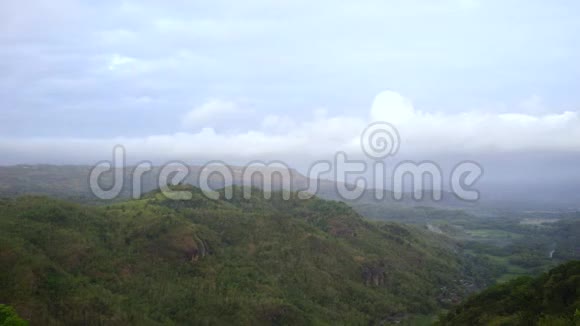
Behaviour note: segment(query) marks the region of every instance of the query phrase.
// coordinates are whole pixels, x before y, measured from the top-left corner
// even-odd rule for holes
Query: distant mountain
[[[580,325],[580,261],[572,261],[553,269],[537,278],[523,277],[516,279],[504,284],[494,286],[470,298],[441,318],[438,325],[535,325],[547,326],[568,325]]]
[[[88,203],[101,202],[90,190],[89,177],[92,167],[86,166],[65,165],[61,166],[51,165],[18,165],[14,166],[0,166],[0,196],[9,197],[28,194],[46,195],[74,201]],[[426,190],[422,201],[416,201],[411,193],[404,193],[402,200],[395,200],[393,191],[371,188],[362,190],[360,198],[353,200],[343,199],[337,189],[338,185],[352,189],[352,185],[325,179],[314,180],[307,177],[295,170],[290,169],[290,184],[285,184],[274,174],[271,181],[272,189],[277,190],[302,191],[308,189],[311,184],[317,184],[316,196],[327,199],[338,200],[360,205],[376,205],[380,207],[386,205],[454,207],[466,208],[473,207],[473,203],[464,202],[456,198],[449,192],[442,192],[443,201],[435,201],[430,198],[431,192]],[[249,178],[243,175],[244,167],[229,166],[233,173],[233,185],[251,185],[258,188],[264,187],[260,175],[270,175],[271,168],[255,166],[254,170],[261,173],[254,174]],[[152,170],[142,175],[142,194],[160,188],[158,177],[161,171],[161,167],[153,167]],[[132,197],[133,175],[134,167],[128,167],[121,170],[123,177],[123,187],[118,199],[127,199]],[[202,166],[187,166],[188,177],[182,182],[199,187],[199,179]],[[227,186],[219,175],[213,174],[209,179],[209,185],[215,189]],[[105,188],[113,185],[113,172],[109,172],[102,175],[101,185]]]
[[[461,252],[460,246],[442,235],[399,224],[368,222],[344,203],[318,199],[298,200],[293,192],[290,200],[282,200],[283,192],[276,192],[266,201],[261,191],[254,188],[251,199],[242,199],[240,187],[233,187],[235,195],[231,200],[209,200],[196,188],[177,186],[174,190],[186,190],[194,196],[189,200],[169,200],[156,190],[140,199],[125,201],[106,206],[88,206],[42,197],[29,196],[0,200],[0,303],[15,307],[19,315],[36,325],[57,324],[316,324],[376,324],[400,321],[413,314],[429,314],[457,302],[470,293],[487,285],[489,278],[484,264]],[[53,184],[64,182],[55,177]]]
[[[92,167],[79,165],[18,165],[14,166],[0,166],[0,197],[10,197],[28,194],[44,195],[86,203],[102,202],[91,192],[89,178]],[[142,185],[140,193],[144,194],[160,187],[158,179],[162,167],[157,166],[142,175]],[[118,199],[122,200],[132,198],[133,174],[135,167],[130,166],[120,170],[123,177],[123,187]],[[308,188],[309,179],[294,170],[290,170],[292,180],[288,191],[297,191]],[[199,187],[199,179],[202,166],[187,166],[187,177],[183,183]],[[243,167],[229,166],[233,173],[233,185],[243,185]],[[221,176],[213,174],[209,179],[210,186],[215,189],[222,188],[226,186]],[[103,173],[100,182],[103,188],[110,187],[113,183],[114,171]],[[327,180],[320,180],[321,193],[331,193],[335,186],[334,182]],[[254,187],[262,188],[262,181],[256,173],[249,181]],[[272,190],[280,190],[284,188],[280,180],[274,177],[272,181]],[[268,168],[256,168],[256,170],[267,174]]]

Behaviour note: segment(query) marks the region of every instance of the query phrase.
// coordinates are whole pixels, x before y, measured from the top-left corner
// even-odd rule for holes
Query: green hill
[[[279,192],[267,201],[257,189],[250,200],[241,199],[240,188],[235,188],[237,195],[231,200],[209,200],[197,188],[183,188],[193,192],[193,199],[185,201],[169,200],[156,191],[140,199],[102,207],[87,206],[41,197],[24,197],[0,200],[0,303],[15,307],[19,315],[36,325],[53,324],[306,324],[364,324],[403,320],[413,314],[429,314],[464,297],[469,292],[484,286],[485,270],[480,264],[462,255],[454,242],[440,235],[393,223],[372,223],[363,219],[345,204],[313,198],[308,200],[283,200]]]
[[[521,277],[510,282],[492,287],[479,294],[469,298],[466,302],[455,308],[440,320],[439,325],[544,325],[548,326],[567,325],[580,325],[580,261],[573,261],[557,267],[537,278]]]

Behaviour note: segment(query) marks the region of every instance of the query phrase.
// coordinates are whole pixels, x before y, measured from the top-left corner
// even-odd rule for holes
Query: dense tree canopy
[[[441,307],[458,301],[468,292],[485,284],[473,284],[478,265],[462,256],[455,242],[443,236],[413,227],[390,223],[373,223],[366,221],[345,204],[316,198],[283,200],[280,192],[267,201],[257,189],[249,201],[238,195],[231,200],[209,200],[198,189],[179,186],[193,192],[193,199],[185,201],[169,200],[156,191],[142,199],[123,202],[103,207],[93,207],[40,197],[24,197],[0,200],[0,302],[14,306],[17,311],[35,324],[110,323],[152,324],[161,323],[241,323],[245,324],[334,323],[365,324],[403,318],[408,314],[433,313]]]

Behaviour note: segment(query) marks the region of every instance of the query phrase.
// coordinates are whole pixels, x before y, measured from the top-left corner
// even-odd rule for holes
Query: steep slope
[[[89,207],[41,197],[27,197],[0,200],[0,303],[13,305],[20,315],[34,324],[63,323],[153,324],[164,323],[240,324],[333,323],[363,324],[402,319],[406,314],[431,313],[480,286],[477,265],[461,256],[455,243],[439,235],[392,223],[376,224],[365,221],[345,204],[313,198],[309,200],[282,199],[282,193],[274,193],[270,200],[263,199],[263,194],[255,188],[251,200],[241,199],[241,188],[235,188],[236,196],[230,201],[206,199],[197,188],[180,187],[193,193],[193,199],[185,201],[168,200],[159,192],[152,192],[140,200],[129,201],[105,207]]]
[[[548,326],[557,325],[580,325],[580,261],[574,261],[562,265],[537,278],[521,277],[510,282],[492,287],[479,294],[469,298],[466,302],[455,308],[440,320],[439,325],[544,325]]]

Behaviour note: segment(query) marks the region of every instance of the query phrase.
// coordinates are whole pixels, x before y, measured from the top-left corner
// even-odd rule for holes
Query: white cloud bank
[[[197,127],[199,131],[131,138],[87,139],[0,139],[0,148],[3,164],[48,162],[55,163],[87,163],[110,158],[113,145],[120,144],[125,146],[129,159],[160,161],[178,159],[196,162],[219,159],[231,162],[246,162],[257,159],[267,160],[304,161],[326,158],[340,150],[356,155],[361,155],[359,135],[368,124],[374,121],[388,121],[398,128],[401,138],[401,154],[420,154],[427,160],[431,154],[482,154],[502,152],[530,152],[539,151],[580,152],[580,116],[578,112],[567,111],[557,114],[535,115],[518,113],[498,114],[479,112],[467,112],[455,114],[426,112],[416,109],[410,100],[395,92],[385,91],[376,96],[367,117],[337,116],[327,116],[324,110],[317,110],[311,118],[300,120],[286,116],[267,115],[262,121],[256,121],[257,129],[234,133],[221,133],[210,127],[213,120],[234,117],[242,111],[236,103],[222,100],[212,100],[189,112],[181,121],[186,128]]]
[[[454,152],[458,153],[466,152],[541,151],[580,151],[580,117],[579,112],[566,111],[561,113],[540,115],[535,115],[520,113],[508,113],[498,114],[478,112],[466,112],[455,114],[426,112],[415,109],[409,100],[394,92],[386,91],[376,97],[371,110],[371,120],[392,122],[399,130],[403,141],[408,144],[410,150],[423,151]]]

